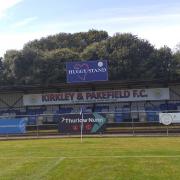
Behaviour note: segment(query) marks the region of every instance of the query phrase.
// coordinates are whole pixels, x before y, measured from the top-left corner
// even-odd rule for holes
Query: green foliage
[[[146,68],[148,69],[146,74],[144,74],[152,77],[152,78],[156,79],[161,78],[159,79],[173,80],[177,78],[177,74],[176,70],[177,64],[175,58],[175,57],[172,52],[171,49],[165,46],[165,47],[160,48],[159,50],[155,50],[149,60],[149,63],[146,64]]]
[[[75,61],[79,60],[79,54],[69,49],[65,48],[63,49],[57,49],[50,51],[48,51],[44,52],[43,56],[43,60],[40,64],[45,65],[41,67],[41,72],[43,72],[43,74],[38,74],[38,77],[41,77],[42,81],[41,83],[55,83],[62,82],[66,81],[66,75],[65,66],[65,62],[70,61]]]
[[[126,80],[143,78],[145,69],[144,68],[144,67],[148,60],[149,56],[153,53],[154,49],[148,42],[137,38],[137,37],[130,34],[116,34],[116,35],[109,39],[98,43],[95,43],[89,46],[85,49],[81,55],[82,59],[88,60],[101,59],[105,59],[109,60],[109,65],[110,79],[115,80]]]
[[[27,43],[21,51],[11,50],[7,51],[3,59],[0,59],[0,84],[44,84],[66,82],[65,69],[65,62],[69,61],[102,60],[108,60],[109,68],[109,76],[110,80],[132,80],[149,79],[147,80],[157,79],[176,80],[180,79],[180,51],[177,47],[177,52],[173,53],[169,47],[163,47],[159,49],[155,49],[149,42],[129,33],[124,33],[122,34],[118,33],[111,37],[109,37],[107,32],[103,31],[91,30],[90,31],[71,34],[69,33],[61,33]]]
[[[91,44],[95,42],[99,42],[108,38],[108,36],[107,32],[104,31],[90,30],[87,32],[83,32],[71,34],[69,33],[60,33],[56,35],[45,37],[47,38],[41,38],[39,41],[37,40],[30,42],[25,45],[25,48],[28,47],[36,49],[40,49],[44,51],[48,51],[56,49],[67,48],[74,50],[72,51],[80,52],[86,47]]]
[[[174,54],[174,62],[175,60],[174,64],[175,62],[174,68],[176,79],[180,79],[180,50],[178,51]]]
[[[101,41],[103,42],[96,43],[90,44],[92,45],[87,46],[81,54],[81,59],[84,60],[101,60],[106,59],[106,61],[109,57],[109,53],[107,47],[107,41]]]
[[[0,57],[0,84],[3,84],[4,78],[4,73],[3,75],[4,72],[4,68],[3,59],[4,58]]]

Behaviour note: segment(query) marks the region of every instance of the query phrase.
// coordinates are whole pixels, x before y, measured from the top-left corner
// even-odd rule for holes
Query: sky
[[[62,32],[70,33],[87,31],[90,29],[104,30],[108,32],[111,37],[116,33],[131,33],[138,36],[139,38],[148,40],[153,45],[157,48],[163,47],[165,45],[169,47],[173,50],[180,41],[180,0],[152,0],[150,1],[140,0],[68,0],[0,0],[0,57],[2,57],[7,50],[14,49],[22,49],[24,44],[35,39],[37,39]]]

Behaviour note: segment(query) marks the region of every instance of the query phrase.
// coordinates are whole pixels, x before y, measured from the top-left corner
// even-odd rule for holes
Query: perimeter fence
[[[91,135],[96,134],[103,135],[114,134],[128,136],[139,136],[137,135],[146,136],[161,136],[180,135],[180,111],[177,110],[173,111],[168,111],[164,112],[156,111],[138,111],[116,112],[103,112],[85,113],[51,114],[22,115],[10,116],[0,116],[0,137],[25,136],[35,136],[39,137],[40,136],[79,135],[81,131],[81,126],[83,130],[83,134]]]

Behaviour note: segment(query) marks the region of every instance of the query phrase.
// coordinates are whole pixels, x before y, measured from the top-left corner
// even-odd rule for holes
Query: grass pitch
[[[132,137],[130,138],[84,138],[82,144],[78,138],[51,139],[37,140],[27,140],[5,141],[0,141],[0,180],[17,180],[42,180],[50,179],[57,180],[137,180],[143,180],[154,179],[152,180],[172,179],[176,180],[180,179],[180,138],[176,137]]]

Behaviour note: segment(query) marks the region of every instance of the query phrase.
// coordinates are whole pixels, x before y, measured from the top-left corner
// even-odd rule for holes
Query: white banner
[[[180,123],[180,113],[159,113],[159,122],[165,125],[170,125],[172,123]]]
[[[73,104],[92,103],[115,102],[119,102],[138,101],[167,100],[170,98],[169,95],[169,88],[155,88],[153,89],[140,89],[120,90],[113,90],[99,91],[79,92],[67,92],[57,93],[37,94],[32,94],[24,95],[23,98],[23,102],[25,106],[43,105],[64,104]]]

